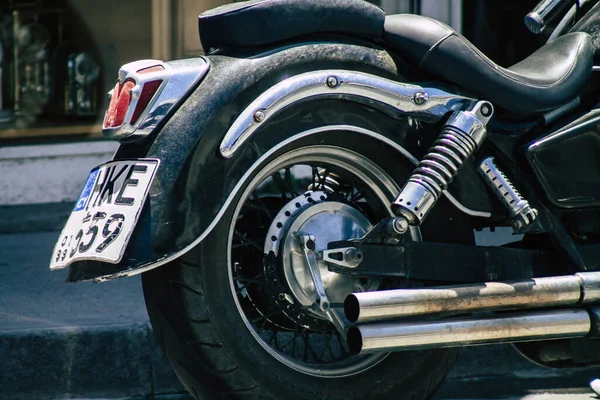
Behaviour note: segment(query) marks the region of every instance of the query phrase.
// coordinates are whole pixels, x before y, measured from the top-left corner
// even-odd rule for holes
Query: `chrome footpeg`
[[[488,157],[482,161],[478,168],[479,172],[503,204],[508,209],[511,221],[514,232],[518,232],[530,225],[537,219],[538,211],[529,205],[528,201],[523,198],[503,172],[495,165],[493,157]]]

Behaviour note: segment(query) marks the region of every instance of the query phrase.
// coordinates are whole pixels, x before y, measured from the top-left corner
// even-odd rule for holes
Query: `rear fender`
[[[231,136],[232,128],[267,91],[286,79],[311,71],[330,70],[358,71],[394,81],[406,81],[406,73],[385,50],[368,45],[348,43],[325,43],[321,42],[295,45],[251,57],[209,56],[211,69],[199,87],[175,113],[153,140],[145,154],[140,154],[141,145],[123,145],[114,158],[141,157],[160,158],[161,165],[152,184],[149,197],[121,263],[116,265],[87,261],[71,264],[68,281],[96,280],[103,281],[123,276],[130,276],[165,264],[188,252],[206,237],[222,216],[225,209],[252,174],[268,156],[282,150],[291,141],[319,133],[319,126],[306,125],[301,129],[269,134],[269,127],[283,123],[299,109],[298,104],[289,105],[285,110],[273,114],[238,145],[234,154],[223,154],[223,139]],[[388,104],[369,117],[359,118],[351,123],[332,115],[328,125],[337,125],[336,129],[362,133],[398,151],[400,159],[410,167],[427,149],[421,147],[422,137],[429,137],[439,132],[439,124],[423,124],[411,117],[399,115],[395,104]],[[374,102],[363,95],[350,96],[332,96],[338,100],[351,101],[368,115]],[[471,100],[465,97],[447,94],[461,100],[454,105]],[[438,120],[452,109],[440,111]]]

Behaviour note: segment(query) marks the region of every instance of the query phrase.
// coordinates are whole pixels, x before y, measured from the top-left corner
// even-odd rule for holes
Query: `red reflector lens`
[[[148,105],[150,101],[160,86],[163,80],[154,80],[156,81],[151,81],[144,84],[143,88],[130,122],[132,125],[135,124],[138,119]]]
[[[127,80],[122,83],[116,83],[105,118],[104,123],[104,128],[112,128],[120,126],[123,124],[131,99],[130,91],[136,85],[132,80]]]

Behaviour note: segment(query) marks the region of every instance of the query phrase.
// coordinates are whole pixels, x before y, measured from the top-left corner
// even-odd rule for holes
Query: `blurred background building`
[[[197,15],[206,10],[227,3],[227,0],[6,0],[0,8],[0,141],[51,140],[100,136],[99,122],[106,104],[105,93],[112,88],[119,66],[133,60],[147,58],[166,60],[194,56],[203,53],[197,33]],[[534,1],[432,0],[370,0],[390,14],[411,12],[426,15],[445,22],[463,33],[496,61],[506,64],[529,52],[536,44],[536,37],[526,32],[521,20],[528,8],[533,7]]]

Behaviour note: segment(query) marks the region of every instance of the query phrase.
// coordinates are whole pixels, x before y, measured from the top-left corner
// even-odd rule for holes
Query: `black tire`
[[[177,260],[143,274],[142,279],[148,312],[156,335],[165,351],[176,373],[187,389],[198,399],[216,398],[237,399],[368,399],[428,399],[441,382],[452,365],[457,353],[455,349],[442,349],[393,353],[363,371],[349,376],[321,377],[297,371],[285,365],[267,352],[248,328],[232,292],[228,260],[230,229],[237,226],[234,221],[237,203],[244,200],[240,192],[219,223],[200,245]],[[378,166],[400,185],[411,174],[410,166],[402,166],[398,154],[374,140],[353,132],[325,132],[293,142],[263,164],[301,149],[316,149],[324,144],[361,155]],[[472,233],[463,216],[441,201],[423,229],[426,241],[430,237],[437,241],[468,242],[472,240]],[[360,106],[351,112],[355,121],[362,121]],[[299,122],[293,132],[304,131]],[[317,118],[311,118],[311,124],[323,123]],[[289,132],[290,119],[285,122]],[[427,226],[431,234],[427,235]]]

